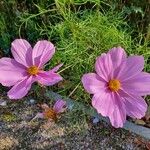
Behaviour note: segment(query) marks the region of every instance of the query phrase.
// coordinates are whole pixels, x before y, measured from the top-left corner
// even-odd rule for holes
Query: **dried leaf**
[[[138,120],[136,120],[135,123],[139,125],[145,125],[146,124],[145,121],[144,121],[140,119]]]
[[[70,81],[68,80],[64,80],[58,83],[58,85],[59,88],[64,88],[69,85],[70,85]]]

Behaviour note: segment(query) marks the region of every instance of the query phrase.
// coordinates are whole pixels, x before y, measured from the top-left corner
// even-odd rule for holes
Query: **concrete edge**
[[[131,122],[127,121],[125,122],[127,123],[125,123],[123,128],[129,131],[141,136],[142,137],[146,138],[146,139],[150,140],[150,129],[139,125],[137,125]],[[50,90],[47,94],[46,92],[46,96],[50,98],[55,100],[62,99],[66,100],[66,101],[68,105],[70,110],[73,109],[74,106],[78,106],[76,107],[84,109],[87,107],[81,103],[75,101],[69,98],[63,98],[61,95],[51,91]],[[99,120],[102,120],[108,123],[109,124],[110,124],[109,119],[100,115],[96,113],[94,109],[91,106],[90,110],[89,108],[85,110],[87,110],[87,114],[91,115],[91,117],[94,117],[95,116],[99,118]]]

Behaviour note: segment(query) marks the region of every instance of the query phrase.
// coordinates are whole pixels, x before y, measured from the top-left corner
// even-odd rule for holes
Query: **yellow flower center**
[[[111,91],[116,92],[120,89],[121,85],[120,81],[116,79],[113,79],[109,81],[108,86]]]
[[[51,108],[47,109],[44,113],[44,118],[49,119],[53,119],[55,122],[57,119],[57,113],[52,109]]]
[[[39,72],[39,68],[36,66],[32,66],[28,68],[27,71],[30,75],[35,75]]]

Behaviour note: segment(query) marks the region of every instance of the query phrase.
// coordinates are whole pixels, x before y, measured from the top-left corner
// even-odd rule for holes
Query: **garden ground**
[[[146,140],[131,133],[122,129],[114,129],[109,125],[103,122],[97,124],[93,124],[91,120],[89,120],[86,122],[82,122],[77,124],[71,125],[66,116],[67,112],[62,115],[59,121],[48,126],[46,124],[47,121],[41,119],[32,121],[32,119],[40,109],[37,105],[35,101],[29,97],[26,97],[24,100],[17,103],[8,100],[8,105],[4,107],[1,106],[0,113],[2,114],[0,118],[0,150],[6,150],[4,149],[13,150],[17,149],[22,150],[31,150],[29,149],[36,150],[40,149],[49,150],[100,150],[98,149],[105,150],[122,150],[120,149],[127,150],[145,150],[149,146]],[[8,98],[4,96],[0,99],[6,100]]]

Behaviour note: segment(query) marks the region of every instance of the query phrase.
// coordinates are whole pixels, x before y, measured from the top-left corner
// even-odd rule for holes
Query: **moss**
[[[2,119],[0,120],[3,120],[5,122],[12,122],[17,120],[17,117],[13,114],[2,114],[0,118]]]

